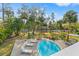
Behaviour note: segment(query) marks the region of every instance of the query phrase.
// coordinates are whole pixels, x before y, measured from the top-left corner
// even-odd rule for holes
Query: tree
[[[66,12],[63,18],[65,22],[74,23],[78,21],[77,15],[78,16],[77,14],[78,13],[73,10],[68,10],[70,11]]]
[[[10,30],[12,33],[12,27],[11,29],[12,25],[12,24],[14,20],[14,12],[11,7],[10,8],[8,4],[7,3],[5,7],[4,5],[4,14],[6,17],[5,16],[4,26],[6,30],[7,28],[6,32],[7,30],[10,34]]]
[[[2,3],[2,16],[4,22],[4,3]]]
[[[14,18],[14,14],[13,10],[8,6],[10,5],[6,5],[6,7],[3,3],[3,10],[2,8],[3,12],[3,22],[2,21],[3,29],[4,29],[3,32],[0,33],[1,36],[0,39],[2,42],[6,39],[10,37],[13,32],[13,24]],[[5,15],[6,17],[4,17]],[[5,21],[4,19],[5,18]]]
[[[52,12],[50,17],[49,18],[50,23],[49,21],[49,28],[51,33],[51,29],[53,29],[53,23],[55,22],[54,19],[54,13]],[[50,22],[50,20],[51,20],[51,21]]]
[[[73,10],[68,10],[70,11],[66,12],[63,18],[64,20],[64,22],[68,22],[69,24],[69,28],[71,27],[71,23],[76,23],[78,20],[77,16],[79,16],[76,14],[78,13]],[[69,32],[70,29],[68,31],[67,41],[69,39],[69,35],[70,31]]]
[[[22,19],[28,19],[29,11],[28,7],[24,4],[22,4],[22,7],[18,10],[19,18]]]
[[[27,20],[28,27],[32,32],[33,36],[35,31],[35,30],[39,28],[42,28],[44,20],[44,11],[39,8],[32,7],[34,8],[30,9],[30,15],[28,21]]]
[[[18,9],[18,15],[19,13],[18,19],[20,19],[21,23],[22,21],[22,30],[24,30],[28,29],[28,36],[29,34],[29,27],[30,29],[29,24],[31,24],[27,21],[29,21],[29,15],[30,17],[29,13],[30,15],[30,11],[28,7],[29,6],[27,6],[24,4],[23,3],[20,9]],[[17,31],[16,33],[18,33]],[[18,26],[19,26],[19,25],[18,24]],[[19,20],[18,20],[18,21],[19,21]]]
[[[63,28],[62,23],[63,25],[63,20],[58,20],[57,23],[59,27],[58,29],[62,30]]]
[[[53,25],[51,21],[49,23],[49,27],[50,33],[53,27]]]
[[[15,18],[13,24],[12,23],[12,28],[16,35],[17,36],[18,36],[20,31],[22,31],[20,30],[24,28],[22,28],[23,26],[23,21],[21,19]]]
[[[53,12],[51,14],[51,19],[54,23],[55,21],[54,20],[54,16],[55,16]]]

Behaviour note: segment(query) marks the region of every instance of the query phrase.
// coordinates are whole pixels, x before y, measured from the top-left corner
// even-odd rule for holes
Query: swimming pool
[[[50,40],[46,40],[45,39],[41,40],[38,44],[38,47],[39,55],[44,56],[48,56],[53,54],[61,50],[61,49],[57,44]]]

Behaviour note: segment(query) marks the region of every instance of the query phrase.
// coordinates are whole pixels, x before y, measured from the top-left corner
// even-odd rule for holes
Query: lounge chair
[[[34,41],[32,38],[31,43],[36,43],[39,42],[35,39]]]
[[[71,43],[67,42],[64,43],[69,46],[71,45]]]
[[[28,54],[33,53],[33,50],[27,49],[22,49],[22,53],[30,53]]]
[[[26,47],[32,47],[32,45],[28,44],[24,44],[21,48],[22,53],[32,53],[34,51],[31,49]]]
[[[25,42],[22,47],[33,47],[35,45],[33,43],[29,42]]]

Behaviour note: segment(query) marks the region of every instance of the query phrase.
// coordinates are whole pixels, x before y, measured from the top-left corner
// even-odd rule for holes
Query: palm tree
[[[4,3],[2,3],[2,16],[4,22]]]
[[[54,20],[54,16],[55,16],[53,12],[52,11],[51,17],[51,19],[54,23],[55,21]]]
[[[57,23],[59,25],[59,29],[62,30],[63,28],[62,23],[63,25],[63,20],[58,20]]]

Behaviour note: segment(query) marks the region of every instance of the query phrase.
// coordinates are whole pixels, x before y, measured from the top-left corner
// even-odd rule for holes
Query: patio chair
[[[36,43],[37,41],[37,39],[29,39],[30,44],[32,42]]]
[[[28,44],[24,44],[21,48],[21,52],[24,53],[32,53],[34,51],[31,49],[26,47],[32,47],[32,45]]]
[[[33,53],[33,50],[29,49],[22,49],[23,50],[20,52],[24,53],[30,53],[28,54]]]
[[[69,46],[71,45],[71,43],[67,42],[64,43]]]

